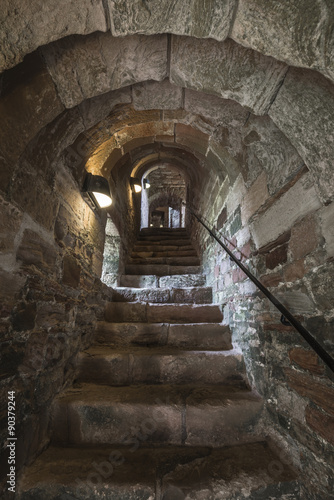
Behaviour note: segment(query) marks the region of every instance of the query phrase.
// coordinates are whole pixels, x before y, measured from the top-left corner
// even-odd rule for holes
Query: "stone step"
[[[169,303],[212,304],[212,287],[199,287],[177,288],[140,288],[118,287],[112,290],[112,300],[116,302],[130,302],[141,301],[155,303]]]
[[[177,256],[175,257],[148,257],[144,259],[142,258],[129,258],[127,262],[127,266],[130,265],[142,265],[146,266],[155,265],[180,266],[200,266],[200,259],[196,256]]]
[[[183,275],[178,274],[173,276],[168,275],[159,277],[155,275],[122,275],[120,279],[120,287],[141,288],[164,288],[201,287],[206,285],[206,276],[201,274],[187,274]]]
[[[188,232],[186,228],[168,228],[162,227],[164,228],[158,228],[148,227],[146,228],[142,228],[140,232],[141,235],[150,234],[184,234],[188,234]]]
[[[253,430],[262,412],[263,401],[256,393],[231,387],[207,386],[195,386],[155,385],[116,387],[92,384],[79,384],[79,386],[63,392],[54,400],[51,410],[52,442],[64,445],[117,445],[129,442],[138,434],[147,433],[145,443],[157,445],[179,445],[220,447],[256,439]]]
[[[154,236],[150,236],[150,237],[138,239],[135,244],[137,246],[149,246],[147,245],[156,246],[165,246],[165,247],[169,246],[176,247],[189,247],[193,248],[191,240],[188,238],[171,238],[167,236],[165,237]]]
[[[197,257],[197,252],[193,249],[180,250],[175,247],[175,250],[158,250],[160,251],[140,250],[132,251],[131,256],[132,259],[139,259],[156,258],[179,257]]]
[[[173,348],[180,348],[184,350],[198,350],[202,349],[211,350],[227,350],[232,349],[231,334],[229,327],[225,325],[212,323],[178,324],[156,323],[117,323],[99,322],[97,328],[94,339],[95,343],[103,344],[114,347],[153,346],[167,346]]]
[[[76,499],[95,500],[117,499],[128,500],[183,500],[187,498],[213,500],[220,498],[225,500],[298,499],[300,487],[297,480],[297,473],[280,458],[279,453],[263,441],[212,450],[207,447],[186,447],[180,446],[152,448],[146,447],[143,433],[129,444],[121,446],[116,450],[112,447],[67,448],[51,446],[37,458],[34,464],[26,468],[20,482],[17,500],[72,500]],[[279,468],[273,468],[270,464],[278,464]]]
[[[174,265],[169,265],[163,264],[159,265],[131,264],[125,264],[125,274],[132,275],[146,275],[167,276],[174,275],[197,274],[201,274],[201,267],[197,265],[196,266]]]
[[[165,304],[134,302],[108,302],[105,308],[105,321],[119,323],[124,322],[129,323],[133,322],[154,323],[221,323],[223,319],[223,313],[218,305],[208,304]]]
[[[122,386],[146,384],[186,384],[190,382],[195,385],[200,384],[216,385],[221,384],[238,386],[240,388],[247,389],[245,367],[242,354],[238,350],[222,351],[184,351],[180,349],[139,347],[128,350],[115,349],[110,347],[96,345],[79,354],[77,369],[78,369],[77,382],[101,384],[115,386]]]
[[[153,243],[145,245],[143,244],[138,245],[136,244],[133,248],[133,252],[140,252],[138,253],[145,252],[168,252],[166,253],[175,252],[193,252],[197,255],[192,245],[177,246],[169,245],[170,246],[166,245],[152,244]]]

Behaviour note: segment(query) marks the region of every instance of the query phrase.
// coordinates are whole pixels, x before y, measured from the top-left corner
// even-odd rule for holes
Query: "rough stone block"
[[[22,262],[25,265],[34,265],[37,267],[47,270],[52,274],[54,273],[57,253],[53,246],[52,246],[44,240],[36,233],[29,229],[25,229],[21,242],[17,251],[17,260]]]
[[[319,362],[319,358],[317,354],[313,351],[306,350],[301,348],[294,348],[289,351],[289,355],[290,361],[294,362],[302,368],[316,374],[320,374],[324,373],[324,367]]]
[[[251,233],[257,248],[259,248],[274,240],[291,228],[296,221],[321,207],[321,203],[317,195],[313,184],[308,184],[309,176],[305,176],[300,179],[269,208],[264,214],[259,217],[251,225]]]
[[[321,228],[322,234],[325,239],[325,244],[326,252],[329,257],[334,257],[334,203],[332,203],[328,206],[323,208],[320,213],[321,223]]]
[[[319,307],[324,310],[332,311],[333,307],[334,299],[334,280],[333,282],[334,262],[329,262],[318,269],[316,274],[312,278],[312,291],[316,302]]]
[[[287,259],[288,245],[286,244],[278,247],[266,255],[266,267],[269,269],[273,269],[277,267],[278,265],[283,264],[287,261]]]
[[[204,395],[203,390],[200,388],[192,393],[186,400],[186,419],[187,435],[186,444],[193,446],[209,445],[215,447],[224,446],[238,443],[242,439],[248,434],[250,429],[256,422],[260,415],[263,403],[258,396],[250,392],[235,392],[231,393],[225,389],[206,388]]]
[[[269,196],[267,184],[267,176],[264,171],[253,184],[250,188],[245,194],[242,200],[241,205],[241,213],[242,223],[246,224],[249,219],[264,203]]]
[[[313,68],[334,79],[333,62],[329,56],[333,49],[333,35],[325,35],[332,32],[334,7],[332,3],[324,1],[315,2],[311,0],[303,0],[299,2],[277,2],[273,0],[241,0],[238,5],[238,9],[231,36],[236,42],[272,56],[279,60],[283,60],[292,65]]]
[[[137,84],[132,87],[133,105],[136,110],[159,109],[168,109],[172,110],[182,108],[182,88],[172,85],[167,79],[159,83],[150,81]]]
[[[285,266],[284,269],[284,278],[286,282],[293,282],[304,277],[306,272],[305,267],[304,260],[302,259]]]
[[[71,108],[88,98],[143,81],[148,80],[162,80],[166,77],[167,61],[167,39],[165,35],[150,37],[138,35],[122,38],[113,38],[110,33],[102,34],[96,33],[86,37],[73,39],[65,38],[54,44],[50,45],[43,49],[43,54],[62,101],[67,108]],[[75,60],[75,71],[72,65]]]
[[[78,262],[77,259],[70,255],[66,255],[63,260],[63,272],[62,281],[64,285],[67,285],[73,288],[77,288],[79,286],[80,282],[81,267]]]
[[[62,112],[64,108],[59,98],[54,84],[44,64],[37,55],[27,56],[25,61],[20,65],[19,85],[12,86],[9,91],[2,96],[0,103],[0,137],[1,151],[10,164],[14,164],[18,160],[26,146],[43,127],[50,122]],[[5,12],[2,8],[1,13]]]
[[[122,322],[128,323],[129,322],[147,322],[147,305],[144,303],[109,302],[106,306],[105,311],[105,320],[109,322],[119,323]]]
[[[110,353],[105,347],[103,350],[95,348],[90,348],[89,350],[80,354],[78,362],[78,375],[77,382],[82,383],[88,382],[87,383],[117,386],[129,385],[131,381],[129,377],[129,356],[125,353]]]
[[[289,249],[293,258],[297,260],[305,256],[313,251],[317,248],[318,244],[318,235],[317,222],[314,216],[310,214],[310,215],[306,217],[299,223],[294,226],[291,231],[291,237],[289,245]]]
[[[124,287],[139,288],[156,288],[157,286],[158,278],[154,275],[122,275],[120,279],[120,286]]]
[[[96,342],[103,344],[107,344],[110,346],[152,346],[167,345],[168,324],[156,323],[115,323],[99,322],[97,328],[95,338]]]
[[[195,324],[186,324],[182,325],[178,324],[171,324],[169,328],[168,339],[168,345],[172,347],[206,349],[211,350],[222,349],[227,350],[232,349],[231,334],[229,327],[219,324],[204,323],[200,324],[193,323]]]
[[[334,415],[334,389],[325,385],[317,381],[309,375],[305,375],[290,368],[286,368],[285,371],[290,387],[297,391],[302,396],[308,398],[331,415]]]
[[[317,433],[328,442],[334,446],[334,418],[309,406],[306,409],[305,416],[307,424]]]
[[[70,390],[63,394],[54,401],[52,413],[53,442],[79,445],[108,444],[113,444],[133,446],[140,443],[139,436],[146,436],[145,443],[172,444],[182,444],[182,400],[178,390],[169,386],[148,386],[112,387],[84,384],[81,389]],[[62,418],[67,409],[67,419]]]
[[[22,219],[23,214],[15,207],[3,198],[0,195],[0,254],[4,254],[13,252],[15,247],[14,241],[15,237],[19,230]]]
[[[17,176],[12,192],[12,199],[35,220],[48,230],[52,230],[54,226],[59,202],[56,195],[52,191],[45,181],[35,172],[30,171],[23,166]],[[30,189],[26,189],[28,185]]]
[[[223,40],[228,36],[235,6],[236,4],[235,0],[228,0],[222,3],[218,0],[210,0],[206,3],[201,2],[201,0],[185,0],[171,3],[167,0],[154,0],[150,2],[149,6],[137,0],[117,0],[113,1],[109,0],[110,16],[112,29],[112,33],[116,36],[121,36],[139,33],[144,33],[148,35],[159,33],[171,33],[183,35],[194,36],[200,38],[208,37]]]
[[[276,124],[289,139],[294,146],[317,181],[317,189],[324,201],[334,200],[334,177],[332,165],[332,160],[334,152],[334,138],[331,132],[334,118],[334,87],[326,78],[313,71],[290,68],[283,85],[269,111],[269,115]]]
[[[181,304],[148,304],[147,315],[147,321],[155,323],[159,322],[178,323],[213,323],[217,322],[220,323],[223,319],[223,315],[219,307],[214,305],[201,305],[193,304],[195,305]]]
[[[189,148],[191,151],[196,151],[204,156],[206,155],[209,143],[209,135],[197,130],[191,126],[179,123],[177,123],[175,127],[175,139],[177,143],[182,144]]]
[[[47,9],[43,0],[31,0],[27,6],[18,0],[11,1],[4,0],[0,16],[0,23],[2,27],[0,38],[0,44],[2,48],[2,53],[0,59],[0,72],[18,64],[23,58],[25,54],[32,52],[41,45],[45,45],[67,34],[85,34],[97,31],[106,31],[107,23],[102,0],[83,0],[80,4],[80,8],[75,4],[71,4],[65,0],[61,0]]]
[[[172,36],[171,66],[171,81],[176,85],[220,96],[227,99],[235,100],[256,114],[264,114],[268,111],[272,98],[276,93],[287,70],[285,65],[259,53],[242,47],[229,39],[224,42],[218,42],[214,40],[201,40],[194,38]]]

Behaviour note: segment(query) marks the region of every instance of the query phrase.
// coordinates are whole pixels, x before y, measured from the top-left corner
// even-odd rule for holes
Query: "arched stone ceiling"
[[[245,48],[228,39],[222,42],[173,36],[169,44],[167,35],[114,37],[109,33],[95,33],[84,37],[68,37],[42,48],[43,59],[34,53],[16,71],[25,75],[27,63],[29,67],[28,76],[20,87],[6,91],[13,74],[5,73],[3,80],[5,90],[0,107],[3,124],[0,131],[1,147],[0,161],[5,161],[14,167],[28,143],[30,151],[41,149],[41,140],[47,155],[47,136],[57,145],[57,151],[73,143],[72,151],[82,159],[88,151],[87,163],[97,161],[99,169],[109,161],[111,165],[118,161],[117,150],[124,154],[153,137],[155,142],[163,142],[174,136],[177,144],[196,149],[203,141],[195,140],[190,146],[187,125],[208,135],[205,157],[213,164],[218,159],[228,163],[232,157],[225,136],[230,136],[237,145],[241,140],[238,128],[243,127],[248,119],[252,123],[258,119],[253,115],[262,115],[270,124],[274,122],[295,148],[319,182],[320,192],[325,202],[333,198],[333,187],[327,180],[333,178],[332,160],[334,149],[334,137],[331,130],[334,114],[334,86],[326,79],[314,71],[291,68],[269,57]],[[115,105],[126,102],[142,113],[141,121],[131,124],[131,113]],[[105,140],[85,132],[96,125],[99,130],[106,126]],[[93,147],[78,147],[77,137],[84,132],[86,143]],[[117,134],[112,134],[108,122],[111,116],[118,125]],[[218,120],[219,126],[210,124],[211,117]],[[226,99],[232,99],[239,104],[227,105]],[[22,102],[22,108],[17,108],[18,97]],[[10,175],[4,171],[5,182]]]
[[[178,1],[162,0],[83,0],[79,2],[32,0],[28,2],[20,0],[3,0],[0,15],[0,44],[2,51],[0,58],[0,71],[13,67],[21,61],[25,55],[32,52],[39,47],[72,34],[85,35],[96,31],[105,32],[109,30],[116,37],[137,34],[153,35],[159,33],[170,33],[201,38],[211,38],[223,42],[228,36],[240,44],[293,65],[315,69],[321,72],[329,78],[334,79],[334,62],[333,58],[334,38],[334,3],[330,0],[300,0],[296,2],[279,2],[275,0],[187,0]]]

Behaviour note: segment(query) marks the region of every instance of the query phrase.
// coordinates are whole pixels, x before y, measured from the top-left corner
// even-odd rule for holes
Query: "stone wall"
[[[54,171],[37,172],[32,164],[21,162],[12,177],[10,192],[0,192],[0,285],[1,376],[0,380],[1,396],[1,424],[0,428],[2,485],[7,471],[7,449],[3,450],[7,436],[7,391],[15,391],[16,405],[16,434],[17,438],[16,461],[17,471],[25,463],[29,462],[48,442],[48,409],[55,395],[73,382],[76,354],[90,343],[95,327],[96,321],[102,317],[104,303],[109,297],[109,290],[100,281],[104,235],[105,216],[92,211],[82,198],[77,184],[68,170],[61,165]]]
[[[325,348],[334,357],[333,318],[333,225],[329,228],[329,220],[334,221],[334,203],[327,205],[320,200],[309,171],[291,148],[281,147],[289,156],[283,159],[280,179],[279,171],[273,168],[281,153],[277,143],[271,145],[271,152],[267,148],[265,121],[257,118],[244,131],[243,148],[256,151],[257,168],[246,171],[229,184],[228,177],[223,184],[216,180],[208,183],[198,211],[227,238],[227,245],[248,268],[302,323]],[[286,444],[289,456],[301,469],[311,485],[304,493],[305,498],[320,498],[326,498],[332,488],[334,410],[332,402],[334,394],[332,373],[294,329],[279,322],[281,315],[199,224],[193,222],[193,237],[200,242],[204,257],[203,264],[214,291],[215,301],[223,306],[225,319],[232,329],[234,343],[242,348],[251,383],[266,400],[267,418],[263,423],[265,432]],[[210,204],[205,201],[206,193],[211,193]]]

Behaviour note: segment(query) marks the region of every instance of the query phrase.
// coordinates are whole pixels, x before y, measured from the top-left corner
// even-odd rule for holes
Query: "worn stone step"
[[[132,275],[146,275],[167,276],[174,275],[197,274],[201,274],[201,267],[198,265],[194,266],[178,265],[170,265],[162,264],[158,265],[132,264],[125,264],[125,274]]]
[[[177,288],[140,288],[118,287],[112,290],[112,300],[116,302],[123,302],[121,301],[130,302],[141,301],[155,303],[173,303],[208,304],[212,303],[212,287],[199,287]]]
[[[166,250],[152,251],[142,250],[136,251],[132,251],[131,256],[132,259],[140,259],[155,258],[178,257],[197,257],[197,253],[194,249],[182,250],[177,249],[175,250]]]
[[[25,469],[16,498],[20,500],[72,500],[76,499],[95,500],[117,499],[128,500],[176,500],[195,499],[216,500],[220,498],[225,500],[300,499],[297,473],[280,458],[279,452],[271,448],[265,441],[243,444],[237,446],[212,449],[208,447],[187,447],[181,446],[150,448],[145,445],[145,433],[133,437],[133,443],[121,446],[116,451],[114,447],[65,448],[58,446],[51,446],[39,456],[33,464]],[[280,464],[278,469],[270,465]]]
[[[129,323],[134,322],[163,323],[220,323],[223,319],[223,313],[218,305],[208,304],[165,304],[134,302],[108,302],[105,308],[105,315],[104,319],[109,322],[114,322],[118,323],[123,322]]]
[[[183,252],[195,252],[195,251],[192,245],[175,246],[171,245],[167,245],[151,244],[153,243],[145,245],[143,244],[138,245],[136,244],[133,248],[133,252],[140,252],[138,253],[145,252],[178,252],[176,253]]]
[[[143,265],[147,266],[154,265],[158,265],[181,266],[200,266],[200,259],[196,256],[177,256],[175,257],[148,257],[144,259],[140,258],[129,258],[127,262],[127,266],[130,265]]]
[[[225,325],[212,323],[177,324],[159,323],[119,323],[99,322],[97,328],[94,339],[95,343],[108,345],[113,347],[146,346],[167,346],[177,348],[188,349],[227,350],[232,349],[231,334],[229,327]]]
[[[52,441],[59,444],[74,445],[96,445],[121,444],[146,430],[147,434],[146,444],[168,445],[209,446],[216,447],[229,445],[256,439],[253,429],[262,412],[263,402],[256,393],[231,387],[207,386],[146,385],[142,386],[113,387],[93,384],[79,384],[79,386],[65,391],[54,400],[51,410]]]
[[[110,347],[94,345],[79,355],[77,368],[78,372],[76,379],[79,382],[120,386],[140,384],[202,384],[215,385],[220,384],[235,385],[246,390],[247,386],[245,368],[243,357],[239,350],[221,351],[184,351],[180,349],[165,348],[149,348],[115,349]]]
[[[149,245],[154,246],[162,246],[169,247],[167,246],[178,247],[192,247],[192,241],[188,238],[171,238],[167,236],[165,237],[154,236],[150,236],[150,237],[138,239],[135,244],[137,246],[145,246]]]
[[[167,288],[198,287],[205,286],[206,282],[206,276],[201,274],[190,274],[182,275],[178,274],[173,276],[168,275],[159,277],[155,275],[122,275],[120,278],[120,287],[141,288]]]

